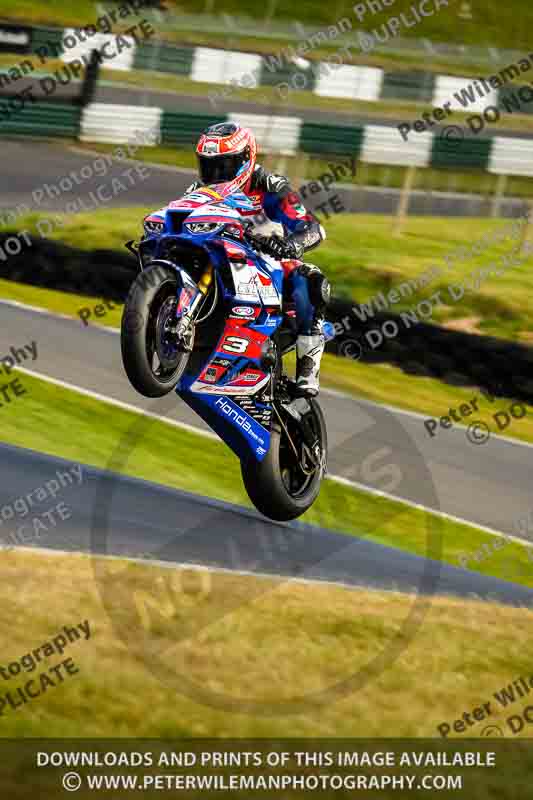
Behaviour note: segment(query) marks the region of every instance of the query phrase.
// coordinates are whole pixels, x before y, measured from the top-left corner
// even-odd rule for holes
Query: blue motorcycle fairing
[[[145,239],[155,260],[163,258],[169,245],[174,242],[185,248],[190,245],[206,251],[227,310],[225,328],[213,350],[193,375],[186,373],[176,386],[176,392],[220,437],[242,460],[252,457],[261,462],[269,449],[272,418],[272,405],[265,397],[271,378],[262,365],[263,348],[282,323],[282,297],[284,277],[283,269],[274,259],[258,255],[248,243],[237,235],[226,235],[225,227],[237,232],[242,227],[240,210],[251,211],[254,207],[245,196],[232,195],[221,202],[208,201],[194,209],[178,208],[163,209],[147,218],[153,222],[164,218],[162,230],[155,231],[145,228]],[[234,280],[230,289],[220,273],[223,266],[226,276],[228,267]],[[231,257],[232,251],[242,251],[241,262]],[[173,267],[178,273],[189,274],[177,262]],[[192,222],[199,229],[194,233],[186,226]],[[199,192],[184,197],[196,202]],[[203,226],[211,226],[211,230],[203,231]]]

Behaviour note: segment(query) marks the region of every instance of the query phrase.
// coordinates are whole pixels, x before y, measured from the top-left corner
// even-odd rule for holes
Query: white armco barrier
[[[407,143],[400,139],[398,131],[395,127],[389,127],[373,125],[367,125],[364,129],[364,135],[362,151],[360,157],[363,162],[399,166],[412,166],[425,167],[429,165],[431,158],[433,137],[429,132],[421,133],[409,138]]]
[[[533,176],[533,140],[529,139],[494,137],[489,161],[488,170],[494,173],[499,174],[523,176]]]
[[[124,144],[142,141],[144,133],[146,136],[146,145],[156,144],[160,137],[162,109],[155,107],[132,106],[101,103],[93,103],[86,107],[82,114],[80,136],[80,141],[104,142]]]
[[[337,66],[325,64],[318,75],[314,93],[320,96],[343,98],[358,100],[375,101],[379,100],[383,78],[383,71],[377,68],[346,65]]]
[[[448,76],[437,76],[432,103],[434,107],[444,107],[444,103],[449,103],[450,109],[467,113],[479,112],[490,106],[498,106],[498,91],[489,87],[488,91],[480,82],[473,79]]]
[[[261,72],[262,57],[256,54],[206,48],[195,48],[190,78],[195,81],[223,84],[228,84],[232,81],[236,81],[246,88],[254,88],[258,86]]]
[[[302,120],[295,117],[286,117],[250,114],[237,114],[229,113],[228,120],[252,129],[256,137],[258,145],[262,152],[276,152],[285,155],[294,155],[299,151],[300,132]]]
[[[435,167],[442,166],[442,148],[434,148],[439,132],[421,132],[404,141],[395,126],[363,125],[361,148],[359,152],[357,142],[361,134],[360,128],[348,127],[341,131],[340,126],[331,125],[331,132],[326,132],[327,141],[335,144],[335,136],[339,137],[343,149],[338,151],[347,155],[346,146],[349,153],[349,137],[353,135],[353,153],[360,162],[388,166],[433,167],[432,159],[436,157]],[[175,129],[181,115],[155,107],[132,106],[102,103],[92,103],[82,111],[79,140],[90,142],[106,142],[116,144],[138,143],[148,145],[158,144],[164,129],[164,117],[179,117],[171,123]],[[300,117],[273,116],[243,113],[229,113],[220,117],[220,121],[230,121],[252,129],[256,136],[260,153],[270,152],[288,156],[295,155],[303,149],[309,150],[309,138],[303,148],[304,122]],[[488,152],[486,171],[502,175],[533,176],[533,139],[491,136],[482,149]],[[460,171],[464,168],[460,147],[457,147],[457,160],[453,150],[446,159],[447,166],[453,169],[455,160]],[[484,157],[480,160],[474,153],[473,166],[485,169]],[[188,115],[184,115],[183,128],[189,131]],[[317,142],[317,155],[321,150],[321,142]],[[194,134],[189,147],[193,147]]]
[[[75,60],[81,61],[83,56],[89,57],[93,50],[101,50],[105,47],[103,52],[105,57],[102,63],[104,68],[129,72],[132,68],[137,46],[133,37],[126,35],[120,37],[127,42],[128,46],[119,52],[116,41],[117,37],[112,34],[97,33],[91,37],[86,38],[85,42],[80,42],[74,34],[74,29],[65,29],[62,42],[64,50],[60,58],[68,64]],[[73,39],[77,42],[76,46],[67,47]]]

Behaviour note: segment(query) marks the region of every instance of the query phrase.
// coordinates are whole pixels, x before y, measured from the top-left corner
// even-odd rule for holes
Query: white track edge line
[[[75,555],[117,561],[123,561],[150,566],[155,566],[170,569],[180,569],[249,577],[295,583],[306,585],[324,585],[338,587],[355,591],[362,590],[382,592],[398,595],[404,595],[419,594],[415,591],[404,592],[397,589],[387,588],[365,584],[353,584],[319,578],[306,578],[245,570],[183,562],[163,561],[148,558],[110,554],[93,553],[81,550],[59,550],[55,548],[36,547],[21,545],[15,546],[0,546],[0,552],[34,552],[41,555],[68,556]],[[476,599],[477,595],[473,592],[472,599]],[[449,596],[445,594],[438,596]]]
[[[402,591],[398,589],[381,587],[364,583],[356,584],[345,583],[324,578],[306,578],[269,573],[258,572],[192,563],[163,561],[132,556],[124,556],[112,554],[101,554],[78,550],[61,550],[49,548],[18,545],[13,547],[0,546],[0,552],[33,552],[43,555],[66,556],[78,555],[92,558],[100,558],[112,561],[125,561],[146,566],[155,566],[168,569],[176,569],[190,570],[258,578],[264,580],[313,586],[330,586],[353,591],[367,591],[384,593],[399,596],[405,596],[420,595],[415,586],[413,591]],[[489,602],[497,603],[500,601],[482,597],[473,592],[467,595],[457,595],[452,592],[444,592],[440,594],[428,594],[427,597],[459,599],[485,603]],[[444,565],[457,569],[465,569],[446,564]]]
[[[364,484],[332,474],[327,474],[326,479],[364,492],[379,497],[390,500],[465,526],[476,528],[491,535],[512,541],[527,547],[533,547],[533,543],[488,527],[415,502],[387,492],[369,487]],[[15,367],[21,372],[44,381],[70,390],[99,401],[108,403],[125,410],[152,418],[156,420],[214,440],[221,441],[217,435],[188,424],[153,413],[116,399],[37,372],[20,367]]]
[[[20,366],[14,368],[23,373],[44,381],[78,393],[84,396],[106,403],[111,404],[124,410],[148,417],[205,437],[220,441],[219,437],[215,434],[177,420],[173,420],[130,404],[102,394],[78,386]]]
[[[324,394],[338,397],[351,402],[375,408],[388,410],[392,413],[406,416],[422,420],[429,419],[428,415],[387,404],[375,402],[363,397],[357,397],[341,391],[325,387],[322,387],[320,391]],[[0,299],[0,304],[10,305],[26,310],[32,311],[53,317],[57,317],[73,321],[76,318],[57,312],[53,312],[43,308],[29,305],[16,301]],[[502,441],[512,445],[528,448],[533,448],[533,443],[498,434],[491,434],[490,440]],[[120,334],[120,329],[96,324],[92,324],[86,327],[98,330],[103,330],[116,335]],[[466,431],[469,427],[458,422],[454,427]]]
[[[375,489],[367,486],[356,481],[352,481],[341,476],[332,475],[328,475],[327,478],[345,485],[388,500],[399,502],[413,508],[433,515],[452,522],[474,528],[494,536],[518,543],[520,545],[533,548],[533,542],[505,533],[473,521],[466,520],[443,511],[431,508],[415,502],[384,491]]]

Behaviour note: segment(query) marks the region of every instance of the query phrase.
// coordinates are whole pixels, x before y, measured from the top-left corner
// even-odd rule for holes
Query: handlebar
[[[244,236],[245,240],[256,250],[269,254],[268,241],[268,237],[257,237],[252,234],[245,231]]]

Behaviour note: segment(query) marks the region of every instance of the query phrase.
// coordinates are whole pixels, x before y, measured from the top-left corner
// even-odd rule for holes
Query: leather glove
[[[277,236],[266,237],[262,236],[257,238],[262,240],[264,246],[264,250],[279,260],[284,259],[300,259],[303,254],[304,250],[303,246],[289,238],[282,238]]]

